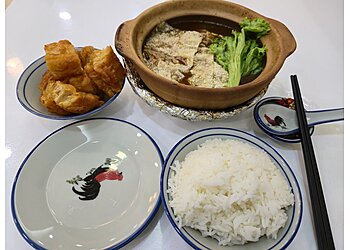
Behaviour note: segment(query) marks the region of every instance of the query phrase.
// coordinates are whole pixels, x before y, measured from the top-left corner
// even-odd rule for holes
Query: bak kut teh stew
[[[266,47],[261,43],[260,38],[265,35],[270,31],[270,26],[268,22],[261,18],[250,19],[246,17],[238,24],[227,20],[224,23],[221,18],[219,22],[215,22],[214,17],[202,16],[190,16],[185,18],[175,18],[159,24],[153,29],[145,41],[143,48],[143,60],[150,69],[156,73],[168,79],[173,80],[179,83],[194,86],[211,88],[234,87],[252,80],[258,76],[264,68],[266,60]]]

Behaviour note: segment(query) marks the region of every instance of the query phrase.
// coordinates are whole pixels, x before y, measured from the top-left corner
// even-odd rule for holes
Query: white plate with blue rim
[[[154,217],[160,205],[160,199],[159,180],[163,163],[163,157],[159,148],[151,136],[139,127],[126,121],[110,118],[92,118],[69,124],[57,130],[38,143],[21,164],[14,181],[11,198],[11,205],[14,222],[19,232],[28,243],[36,249],[116,249],[126,245],[144,230]]]
[[[177,232],[189,245],[195,249],[235,250],[260,249],[285,249],[294,239],[299,229],[302,217],[302,211],[303,207],[300,187],[294,174],[288,164],[276,150],[266,143],[257,137],[246,132],[234,129],[216,127],[218,128],[210,128],[197,131],[188,135],[182,139],[172,148],[165,161],[161,177],[161,197],[166,214],[172,225]],[[249,242],[243,245],[224,246],[220,246],[217,240],[209,237],[204,237],[199,231],[187,226],[181,226],[174,213],[173,207],[170,204],[171,196],[169,192],[169,178],[177,174],[173,167],[176,161],[183,162],[187,154],[198,148],[198,146],[211,139],[217,138],[227,140],[236,140],[247,143],[252,146],[266,153],[276,167],[280,170],[282,175],[285,179],[290,187],[290,189],[294,196],[294,205],[285,209],[288,218],[284,226],[278,232],[276,240],[265,236],[260,237],[258,241],[254,242]]]
[[[76,114],[63,116],[49,112],[46,107],[41,104],[40,99],[41,94],[39,88],[39,84],[41,81],[42,77],[47,70],[47,66],[45,60],[45,56],[42,56],[33,62],[24,70],[19,79],[17,83],[16,92],[17,98],[20,104],[28,111],[33,114],[43,118],[55,120],[71,120],[82,119],[90,117],[104,109],[112,103],[119,95],[123,89],[125,82],[125,78],[123,82],[121,90],[112,97],[105,101],[103,105],[83,114]]]

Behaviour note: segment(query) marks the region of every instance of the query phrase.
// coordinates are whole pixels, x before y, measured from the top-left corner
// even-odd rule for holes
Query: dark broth
[[[227,36],[231,34],[232,30],[240,30],[239,24],[229,20],[213,16],[199,15],[192,15],[190,16],[185,16],[173,18],[166,21],[167,23],[175,28],[185,30],[195,30],[197,31],[206,30],[223,36]]]

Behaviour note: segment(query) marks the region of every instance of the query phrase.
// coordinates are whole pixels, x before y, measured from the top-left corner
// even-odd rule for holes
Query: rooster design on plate
[[[98,195],[100,191],[101,186],[101,182],[108,180],[115,180],[122,181],[124,177],[123,176],[122,172],[119,172],[117,166],[116,168],[117,163],[115,159],[111,158],[107,158],[104,164],[103,164],[97,168],[92,168],[87,174],[86,172],[86,177],[83,178],[79,175],[78,175],[70,180],[65,181],[73,185],[72,190],[75,194],[79,195],[79,199],[85,201],[90,200],[94,200]]]

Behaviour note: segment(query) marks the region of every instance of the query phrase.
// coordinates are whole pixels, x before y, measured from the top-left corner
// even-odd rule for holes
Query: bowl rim
[[[31,113],[40,117],[53,120],[70,120],[86,118],[97,113],[112,103],[119,95],[122,91],[124,87],[125,83],[125,76],[120,90],[120,91],[110,98],[102,105],[90,111],[83,114],[80,114],[63,116],[49,112],[50,114],[46,114],[41,112],[31,105],[26,96],[26,86],[30,77],[40,68],[46,66],[45,55],[43,55],[33,61],[24,69],[19,78],[17,82],[16,89],[16,97],[22,107]],[[19,96],[22,94],[23,95],[23,99]],[[75,47],[79,49],[83,47]],[[36,66],[35,64],[40,64]]]
[[[300,228],[302,220],[303,214],[303,198],[300,186],[298,181],[294,173],[288,163],[277,150],[267,143],[258,137],[252,134],[245,131],[233,128],[225,127],[212,127],[198,130],[188,134],[182,138],[172,147],[167,156],[165,160],[160,179],[160,186],[162,205],[167,216],[171,224],[175,230],[186,243],[190,245],[194,249],[200,249],[196,245],[183,234],[177,224],[172,217],[173,212],[168,209],[172,209],[167,206],[165,197],[166,195],[163,188],[167,180],[164,180],[165,172],[171,167],[167,168],[170,158],[179,145],[186,140],[196,135],[206,131],[224,130],[237,132],[253,138],[261,143],[277,155],[281,159],[283,164],[285,164],[285,168],[288,169],[291,174],[292,178],[285,177],[290,185],[291,180],[294,180],[295,185],[297,189],[292,193],[297,192],[299,197],[300,203],[297,205],[300,207],[299,212],[299,218],[297,218],[297,223],[295,228],[289,239],[285,242],[281,249],[286,249],[295,238]],[[271,247],[268,249],[273,249],[276,245],[280,243],[283,238],[288,232],[289,229],[293,222],[291,221],[285,234],[282,238]],[[257,145],[259,147],[264,151],[277,162],[278,162],[267,150]],[[296,203],[293,206],[293,218],[296,211]],[[277,167],[283,172],[286,177],[285,170],[281,166]],[[182,147],[184,148],[194,141],[192,140]],[[199,137],[202,138],[208,136],[208,133]],[[211,249],[205,246],[204,245],[204,249]],[[220,134],[224,134],[222,131]],[[193,138],[194,140],[198,138]]]

